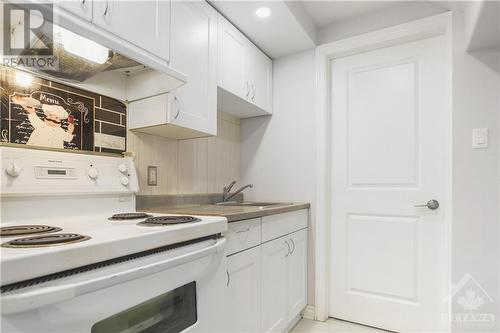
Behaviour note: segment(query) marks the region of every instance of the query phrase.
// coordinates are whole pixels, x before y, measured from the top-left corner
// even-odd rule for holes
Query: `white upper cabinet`
[[[170,1],[162,0],[128,1],[118,0],[107,0],[103,1],[93,1],[93,23],[100,27],[129,42],[155,55],[167,63],[170,58],[169,40],[170,36],[170,9],[171,5]]]
[[[245,72],[249,87],[248,100],[262,110],[272,110],[271,99],[271,93],[272,89],[271,85],[272,79],[272,61],[255,46],[252,44],[247,45]]]
[[[77,0],[75,1],[54,1],[54,4],[67,11],[85,20],[90,22],[92,20],[93,6],[93,0]]]
[[[218,28],[218,85],[229,92],[240,97],[248,95],[249,83],[245,79],[246,74],[245,69],[245,58],[246,48],[249,43],[245,36],[226,20],[226,19],[219,15]]]
[[[188,83],[174,91],[170,95],[169,122],[183,127],[187,127],[197,131],[216,136],[217,130],[217,79],[216,75],[217,57],[217,13],[207,2],[175,1],[172,4],[172,30],[171,41],[172,49],[171,66],[188,76]]]
[[[187,75],[188,81],[185,85],[169,93],[136,102],[129,105],[129,129],[141,132],[178,139],[183,139],[215,135],[217,131],[217,80],[216,76],[217,58],[217,13],[208,3],[201,1],[173,1],[172,6],[171,37],[171,67]]]
[[[219,14],[218,57],[217,75],[218,77],[218,110],[243,118],[272,114],[272,60],[269,58],[229,22]]]

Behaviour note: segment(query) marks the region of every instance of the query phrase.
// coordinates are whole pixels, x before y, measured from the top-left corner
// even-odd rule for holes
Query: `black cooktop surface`
[[[191,216],[159,216],[157,217],[150,217],[148,218],[144,221],[138,223],[138,225],[145,226],[161,226],[178,224],[189,223],[199,222],[202,220]]]

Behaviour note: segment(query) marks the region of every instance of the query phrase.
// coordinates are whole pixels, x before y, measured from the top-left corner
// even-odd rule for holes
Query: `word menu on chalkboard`
[[[120,153],[126,150],[126,107],[122,102],[90,92],[47,80],[4,66],[0,66],[0,119],[1,141],[23,145],[60,149],[65,149],[104,152],[111,153]],[[108,148],[105,143],[111,143]]]

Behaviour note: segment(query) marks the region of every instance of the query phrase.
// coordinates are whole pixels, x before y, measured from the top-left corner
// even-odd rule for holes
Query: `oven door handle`
[[[41,287],[23,292],[22,289],[18,292],[7,293],[1,296],[1,314],[11,314],[28,311],[34,309],[44,306],[70,300],[79,296],[149,275],[204,257],[217,253],[222,256],[224,252],[226,238],[219,238],[216,243],[207,247],[172,258],[130,269],[121,272],[95,278],[90,280],[54,286]]]

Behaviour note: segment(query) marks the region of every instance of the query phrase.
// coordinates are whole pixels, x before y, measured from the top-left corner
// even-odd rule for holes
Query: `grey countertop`
[[[171,206],[142,208],[140,211],[146,211],[154,213],[194,215],[222,216],[227,218],[228,222],[232,222],[265,216],[289,212],[304,209],[308,209],[311,205],[308,203],[288,203],[280,204],[278,203],[275,205],[265,207],[247,206],[240,206],[195,204],[175,206]]]

